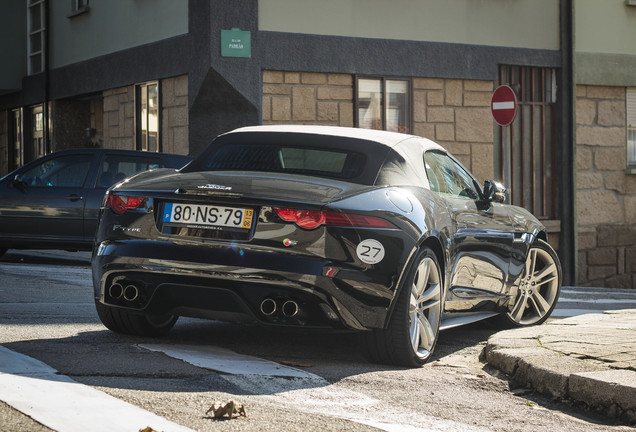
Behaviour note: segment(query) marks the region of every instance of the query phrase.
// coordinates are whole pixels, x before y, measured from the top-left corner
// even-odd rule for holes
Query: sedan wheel
[[[517,294],[510,310],[505,315],[514,326],[524,326],[542,323],[550,316],[557,302],[561,286],[561,266],[557,255],[549,245],[541,240],[537,241],[529,250]]]
[[[438,339],[442,307],[442,280],[440,267],[434,253],[429,249],[424,249],[419,255],[405,285],[400,293],[387,330],[378,330],[367,336],[367,353],[371,360],[386,363],[408,366],[420,366],[430,359]]]

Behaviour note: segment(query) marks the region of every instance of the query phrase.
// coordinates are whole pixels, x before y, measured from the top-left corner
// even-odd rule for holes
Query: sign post
[[[511,86],[503,85],[496,88],[491,99],[491,112],[494,119],[499,125],[503,127],[503,153],[504,177],[503,182],[512,188],[511,170],[511,149],[509,137],[509,126],[514,120],[517,114],[518,108],[518,101],[515,93]]]

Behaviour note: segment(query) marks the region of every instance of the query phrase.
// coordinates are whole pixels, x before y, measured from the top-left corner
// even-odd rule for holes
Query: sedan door
[[[513,248],[513,232],[510,218],[504,206],[482,200],[474,178],[455,160],[443,152],[432,151],[425,154],[425,163],[431,189],[442,197],[446,203],[452,220],[451,271],[451,279],[445,307],[446,311],[477,311],[494,309],[506,300],[506,287]]]
[[[86,185],[94,155],[88,154],[68,154],[46,158],[19,171],[16,179],[12,179],[3,183],[0,190],[0,234],[7,242],[15,241],[17,245],[26,242],[35,246],[42,243],[48,244],[57,242],[72,243],[84,241],[83,218],[86,193]]]

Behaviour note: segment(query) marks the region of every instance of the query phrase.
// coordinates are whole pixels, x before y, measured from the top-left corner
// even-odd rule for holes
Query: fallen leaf
[[[231,420],[236,413],[237,416],[242,416],[246,417],[246,412],[244,407],[242,404],[238,403],[233,400],[230,400],[226,402],[216,402],[206,411],[206,415],[212,411],[214,418],[218,418],[227,415]]]

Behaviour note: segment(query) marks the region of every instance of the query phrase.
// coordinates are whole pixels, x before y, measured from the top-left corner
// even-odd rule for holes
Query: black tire
[[[178,316],[174,315],[152,316],[135,313],[126,310],[105,305],[96,300],[95,302],[98,315],[102,323],[110,330],[118,333],[134,335],[155,337],[162,336],[169,332],[177,321]]]
[[[370,331],[365,336],[365,350],[368,359],[374,362],[411,367],[419,367],[425,363],[431,358],[438,339],[442,312],[443,298],[443,282],[442,273],[437,258],[433,251],[424,247],[419,253],[398,295],[393,313],[386,329]]]
[[[560,292],[562,280],[562,273],[559,258],[550,245],[541,240],[536,240],[529,249],[524,270],[520,278],[518,290],[508,312],[504,313],[502,321],[506,327],[522,327],[540,324],[547,320],[557,304]]]

